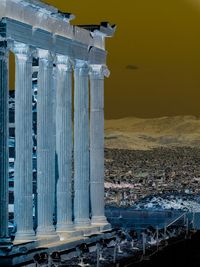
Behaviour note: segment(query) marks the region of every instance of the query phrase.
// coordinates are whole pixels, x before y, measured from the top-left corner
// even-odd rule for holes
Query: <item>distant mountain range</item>
[[[175,116],[173,117],[169,117],[153,118],[145,119],[132,117],[113,120],[109,120],[105,121],[105,144],[107,148],[134,149],[144,150],[149,149],[160,147],[184,146],[195,147],[200,147],[200,118],[193,116]]]

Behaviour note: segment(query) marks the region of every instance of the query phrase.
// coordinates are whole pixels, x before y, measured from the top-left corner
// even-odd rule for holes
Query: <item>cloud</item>
[[[130,64],[126,66],[126,69],[131,70],[135,70],[139,69],[139,67],[135,65]]]

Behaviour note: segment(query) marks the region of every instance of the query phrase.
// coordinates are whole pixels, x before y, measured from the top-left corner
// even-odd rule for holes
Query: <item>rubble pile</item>
[[[144,151],[140,150],[131,150],[109,149],[105,149],[105,174],[106,180],[105,185],[106,193],[105,191],[106,203],[108,205],[121,206],[125,207],[132,206],[142,199],[146,199],[141,203],[141,207],[148,208],[157,208],[161,207],[166,208],[174,208],[186,210],[190,210],[190,205],[192,206],[197,205],[195,200],[192,199],[200,193],[200,149],[192,147],[172,147],[170,148],[158,148]],[[188,197],[185,201],[184,197],[191,195],[190,203],[188,203]],[[149,196],[154,196],[152,199],[145,198]],[[199,210],[199,206],[195,206],[195,210]],[[175,196],[179,193],[179,197]],[[163,196],[160,198],[155,196]],[[140,208],[139,204],[136,208]],[[183,205],[183,199],[185,202]]]

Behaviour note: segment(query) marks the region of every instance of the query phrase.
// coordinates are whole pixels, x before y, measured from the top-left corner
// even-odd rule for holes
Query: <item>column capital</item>
[[[48,50],[38,48],[37,51],[37,57],[42,60],[49,62],[51,62],[51,63],[55,61],[55,54]]]
[[[108,77],[110,76],[110,72],[106,65],[92,64],[94,65],[90,65],[90,72],[89,72],[91,79],[104,79],[104,77]]]
[[[61,55],[56,55],[56,64],[58,68],[59,69],[60,69],[64,70],[68,72],[72,72],[72,63],[71,59],[67,56]]]
[[[80,60],[75,60],[74,66],[75,70],[75,73],[78,73],[80,77],[81,76],[88,76],[89,72],[89,66],[87,62],[88,61]]]
[[[32,59],[32,58],[34,51],[33,47],[30,46],[26,44],[17,42],[13,42],[11,46],[11,50],[15,55],[17,58],[18,59],[23,60],[27,60]]]

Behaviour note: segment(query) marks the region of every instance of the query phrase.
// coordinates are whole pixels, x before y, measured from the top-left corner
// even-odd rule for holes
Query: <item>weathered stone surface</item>
[[[57,72],[56,77],[57,83],[57,94],[56,101],[57,99],[56,112],[56,160],[58,169],[57,186],[57,232],[62,232],[69,231],[73,230],[72,213],[72,157],[73,143],[72,112],[72,67],[68,57],[62,56],[57,56]]]
[[[89,149],[89,112],[88,110],[89,106],[88,77],[89,69],[86,63],[81,61],[77,61],[75,68],[75,83],[74,116],[74,189],[75,193],[74,202],[74,207],[75,223],[77,227],[86,227],[90,225],[89,212]]]
[[[44,50],[38,50],[39,62],[39,66],[38,89],[38,104],[37,139],[37,154],[38,174],[37,178],[38,184],[38,221],[37,236],[50,236],[56,234],[53,224],[54,201],[55,179],[55,170],[53,165],[55,161],[55,154],[53,136],[54,136],[53,127],[53,101],[52,97],[53,93],[52,87],[53,83],[53,59],[51,55],[48,51]]]
[[[14,47],[14,51],[16,60],[15,91],[15,140],[16,144],[15,149],[16,149],[15,172],[15,185],[14,189],[15,199],[15,221],[17,225],[17,232],[14,240],[33,240],[35,235],[33,228],[33,210],[32,187],[32,146],[33,148],[32,139],[32,54],[29,46],[15,42]]]
[[[0,45],[0,136],[1,134],[0,141],[0,249],[3,244],[8,242],[8,159],[8,103],[8,56],[7,43],[1,40]]]
[[[90,194],[91,204],[92,220],[92,224],[107,224],[106,218],[104,214],[104,78],[105,70],[103,66],[99,65],[91,65],[90,80],[90,91],[91,95],[90,100]]]

